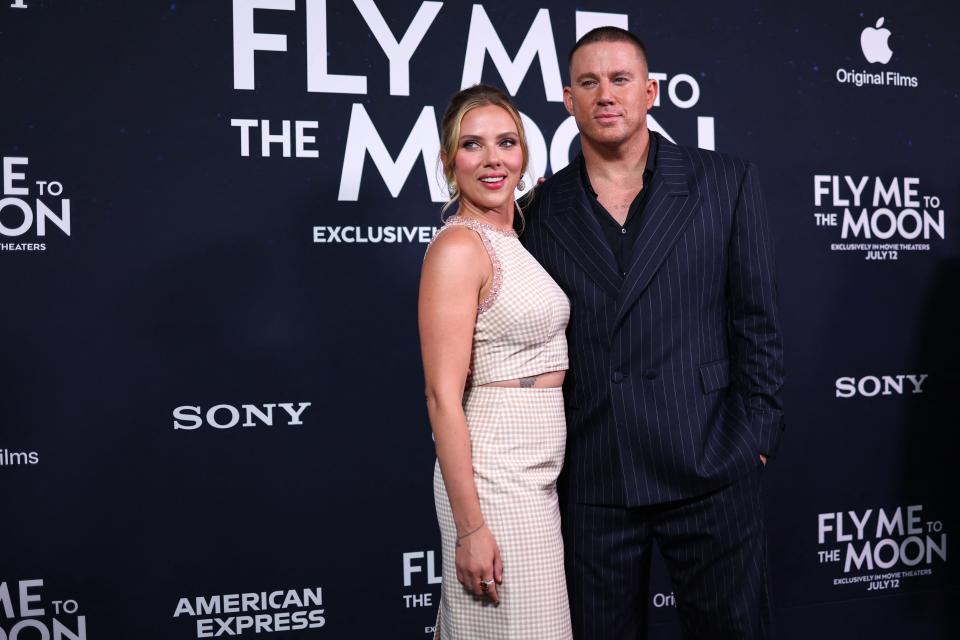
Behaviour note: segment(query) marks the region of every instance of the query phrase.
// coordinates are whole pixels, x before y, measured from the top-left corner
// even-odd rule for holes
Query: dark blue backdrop
[[[369,0],[247,0],[196,2],[4,0],[0,4],[0,305],[0,638],[192,638],[276,633],[278,638],[428,638],[439,593],[439,542],[432,501],[433,450],[424,408],[415,314],[418,265],[441,212],[435,177],[436,119],[460,83],[480,80],[509,86],[532,126],[535,173],[552,174],[577,148],[558,94],[568,49],[591,21],[626,23],[648,43],[662,96],[652,118],[674,140],[748,158],[759,164],[776,238],[788,368],[786,441],[766,474],[773,582],[779,638],[950,638],[957,630],[949,537],[953,535],[958,373],[958,105],[956,9],[944,4],[802,2],[787,8],[735,2],[373,2]],[[658,570],[651,600],[657,637],[678,638],[669,582]]]

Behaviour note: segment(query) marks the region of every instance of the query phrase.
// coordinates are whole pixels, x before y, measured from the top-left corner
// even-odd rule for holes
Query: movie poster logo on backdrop
[[[253,592],[235,593],[208,596],[180,597],[172,617],[193,619],[195,638],[204,638],[230,636],[252,636],[290,631],[307,631],[322,628],[326,622],[322,587]]]
[[[946,239],[947,230],[945,215],[940,196],[933,194],[922,194],[919,177],[893,177],[838,175],[823,174],[813,176],[814,207],[818,210],[813,214],[815,226],[831,231],[836,241],[830,244],[830,251],[861,253],[865,260],[883,261],[897,260],[909,253],[930,251],[933,245]]]
[[[71,236],[70,198],[63,197],[64,189],[62,182],[49,179],[31,181],[28,176],[29,157],[1,157],[0,180],[0,251],[46,251],[47,243],[34,241],[46,238],[48,230],[58,229],[64,235]]]
[[[850,376],[845,376],[835,379],[835,397],[839,398],[866,397],[870,398],[880,396],[898,396],[923,393],[923,386],[929,376],[925,374],[899,374],[895,375],[868,375],[860,377]]]
[[[200,405],[183,405],[175,408],[172,413],[174,430],[195,430],[207,427],[216,430],[227,430],[237,427],[243,428],[283,426],[303,426],[303,413],[313,404],[309,402],[290,403],[286,402],[279,403],[245,404],[237,406],[230,404],[217,404],[205,409]]]
[[[87,640],[86,616],[80,613],[81,606],[76,599],[49,599],[43,592],[45,585],[43,579],[28,579],[4,581],[0,582],[0,640],[22,640],[37,638],[48,640]]]
[[[39,453],[35,451],[16,451],[5,448],[0,448],[0,467],[26,466],[39,464]]]
[[[838,68],[834,76],[838,83],[852,85],[856,87],[873,86],[908,88],[918,88],[918,77],[903,74],[895,70],[880,70],[876,71]],[[881,16],[873,26],[867,26],[860,33],[860,47],[865,60],[872,66],[876,64],[885,65],[892,59],[893,51],[888,43],[892,32],[884,26],[885,18]]]
[[[359,201],[366,166],[368,179],[377,173],[393,198],[398,198],[414,172],[422,175],[433,203],[444,203],[449,195],[437,160],[440,148],[437,105],[425,104],[412,122],[398,122],[396,118],[375,122],[367,108],[370,99],[353,103],[349,114],[341,114],[348,122],[337,199],[342,202]],[[410,62],[445,5],[441,2],[421,2],[410,24],[389,26],[374,1],[353,0],[369,31],[355,36],[375,39],[389,64],[389,87],[369,87],[367,76],[330,73],[326,0],[307,0],[303,18],[306,28],[306,92],[311,93],[373,95],[384,104],[393,96],[410,96]],[[536,12],[515,55],[509,54],[484,4],[473,4],[465,29],[467,36],[462,56],[462,73],[456,78],[457,65],[445,58],[432,73],[435,82],[446,82],[452,91],[478,83],[489,59],[510,95],[516,95],[522,84],[538,74],[547,104],[562,114],[562,81],[559,51],[565,52],[576,40],[572,38],[558,50],[549,9],[543,7]],[[268,119],[237,116],[229,124],[238,131],[240,157],[318,158],[319,120]],[[289,51],[287,34],[256,31],[254,20],[255,10],[297,11],[295,0],[233,0],[233,28],[234,90],[255,91],[255,58]],[[567,117],[548,139],[539,125],[526,114],[521,114],[530,150],[530,166],[524,180],[529,184],[568,165],[570,148],[578,133],[573,117]],[[433,238],[434,227],[315,225],[311,235],[314,244],[427,243]],[[686,113],[700,102],[701,88],[694,72],[669,74],[651,70],[650,77],[661,84],[654,109],[669,105]],[[575,11],[577,37],[592,28],[604,25],[628,26],[627,14]],[[715,149],[715,124],[713,116],[697,115],[695,122],[699,147]],[[398,153],[390,153],[379,132],[388,126],[410,132]],[[673,137],[649,113],[648,125],[672,141]]]
[[[656,609],[669,608],[676,608],[676,596],[674,592],[668,593],[658,592],[653,595],[651,601],[652,606]]]
[[[932,575],[947,562],[947,535],[941,520],[927,517],[923,512],[923,505],[908,505],[892,509],[872,508],[860,511],[818,513],[817,529],[818,541],[818,560],[821,565],[835,566],[837,573],[832,582],[833,586],[858,585],[866,591],[897,590],[908,582]]]
[[[420,609],[425,608],[434,609],[439,603],[439,591],[438,587],[442,582],[440,559],[439,554],[432,550],[425,551],[403,552],[402,558],[404,594],[403,592],[404,609]],[[431,613],[429,619],[431,624],[422,627],[423,633],[428,634],[434,634],[434,629],[435,613]]]

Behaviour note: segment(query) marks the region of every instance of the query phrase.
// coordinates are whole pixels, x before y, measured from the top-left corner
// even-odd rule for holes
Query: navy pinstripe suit
[[[644,637],[649,539],[657,540],[677,589],[678,604],[688,637],[763,637],[755,610],[766,608],[763,525],[759,512],[759,454],[774,455],[783,429],[780,395],[783,373],[771,236],[754,166],[719,153],[675,145],[660,137],[654,174],[628,270],[621,274],[589,202],[580,175],[581,156],[542,185],[527,212],[524,244],[569,295],[572,310],[568,331],[570,367],[565,385],[568,429],[567,459],[560,481],[572,611],[580,639]],[[758,594],[751,601],[737,602],[735,592],[749,586]],[[738,565],[755,565],[752,575],[728,576],[745,569],[725,566],[730,557]],[[743,559],[752,554],[761,558],[758,563]],[[756,632],[737,631],[744,626],[757,627]],[[637,581],[637,595],[626,589]]]

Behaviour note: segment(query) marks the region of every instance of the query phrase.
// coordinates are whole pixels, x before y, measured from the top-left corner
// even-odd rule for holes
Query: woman
[[[441,161],[457,211],[446,222],[427,252],[422,269],[419,303],[419,322],[428,411],[437,450],[434,487],[443,554],[443,581],[435,638],[446,640],[567,640],[571,635],[556,486],[564,455],[566,431],[561,387],[568,364],[565,335],[570,304],[561,289],[521,245],[514,230],[515,192],[527,167],[528,151],[519,114],[505,93],[493,86],[477,85],[455,94],[442,119]]]

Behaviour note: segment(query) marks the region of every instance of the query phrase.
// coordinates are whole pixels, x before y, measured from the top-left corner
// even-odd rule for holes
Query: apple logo
[[[888,44],[888,40],[891,34],[890,30],[882,27],[885,18],[881,17],[876,23],[876,28],[867,27],[862,31],[860,39],[863,53],[868,62],[885,64],[889,62],[893,53]]]

